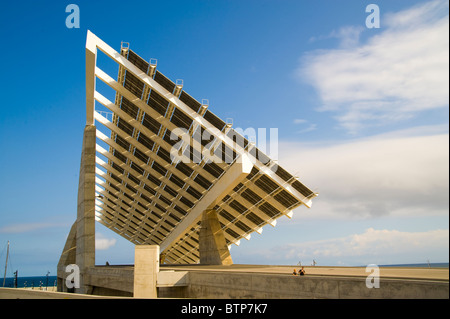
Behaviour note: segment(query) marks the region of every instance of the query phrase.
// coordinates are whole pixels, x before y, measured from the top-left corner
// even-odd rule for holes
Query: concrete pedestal
[[[159,263],[160,247],[157,245],[136,245],[135,248],[134,280],[134,285],[133,296],[137,298],[157,298],[157,275],[159,271]]]
[[[215,210],[207,210],[203,212],[200,232],[199,235],[199,242],[200,262],[201,264],[218,265],[231,265],[233,262],[222,230]]]

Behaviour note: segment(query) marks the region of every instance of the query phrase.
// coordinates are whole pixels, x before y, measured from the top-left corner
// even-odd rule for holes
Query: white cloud
[[[307,120],[303,119],[294,119],[294,124],[303,124],[308,122]]]
[[[319,192],[319,196],[313,200],[313,206],[309,211],[301,208],[301,218],[351,219],[379,217],[384,215],[403,216],[428,216],[437,215],[442,216],[448,214],[449,196],[449,133],[429,135],[414,135],[412,131],[407,131],[413,136],[405,136],[404,132],[393,133],[341,143],[321,145],[310,145],[293,142],[279,142],[280,165],[299,176],[301,181],[314,190]],[[417,131],[421,133],[425,131],[433,132],[436,130],[421,128]]]
[[[7,233],[11,234],[16,233],[24,233],[42,229],[50,228],[55,227],[65,227],[68,225],[64,223],[41,222],[36,222],[34,223],[22,223],[7,225],[0,228],[0,233]]]
[[[317,124],[312,123],[308,123],[308,121],[304,119],[294,119],[293,123],[297,125],[307,124],[308,126],[297,131],[295,132],[298,133],[305,133],[316,130],[317,128]]]
[[[96,235],[95,242],[95,246],[96,250],[106,250],[116,245],[116,239],[112,238],[108,238],[106,237],[101,233],[97,233]]]
[[[362,233],[349,235],[344,237],[290,244],[273,247],[270,250],[263,253],[279,260],[290,260],[292,264],[298,261],[308,262],[314,259],[320,263],[334,264],[338,264],[345,260],[345,264],[350,265],[361,264],[361,265],[373,263],[380,264],[394,263],[423,262],[429,259],[433,262],[440,262],[447,261],[449,257],[448,251],[449,247],[449,229],[440,229],[421,232],[404,232],[396,230],[377,229],[369,228]]]
[[[353,48],[359,44],[360,35],[364,30],[365,29],[361,26],[348,26],[340,28],[337,32],[333,31],[332,36],[339,39],[341,48]]]
[[[340,42],[340,48],[352,48],[358,45],[359,43],[360,36],[364,29],[362,26],[346,26],[336,30],[334,30],[329,34],[325,36],[311,37],[309,41],[314,42],[334,38],[338,39]]]
[[[361,29],[354,27],[346,27],[335,33],[341,38],[341,49],[312,51],[302,58],[301,66],[297,71],[298,76],[304,81],[311,84],[317,91],[322,102],[321,111],[334,111],[339,124],[351,133],[356,133],[363,127],[369,125],[381,125],[385,123],[392,123],[413,117],[420,111],[448,106],[449,94],[449,32],[448,1],[437,0],[397,13],[387,14],[380,33],[372,37],[364,44],[358,44]]]
[[[305,128],[298,131],[296,132],[299,133],[305,133],[313,131],[317,129],[317,124],[309,124],[309,126]]]

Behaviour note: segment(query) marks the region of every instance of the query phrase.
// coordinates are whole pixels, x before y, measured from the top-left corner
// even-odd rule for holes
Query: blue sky
[[[21,275],[45,275],[48,269],[55,276],[57,263],[70,227],[75,219],[79,163],[85,116],[84,48],[88,29],[118,51],[121,41],[129,42],[132,49],[146,59],[158,58],[158,69],[171,79],[184,79],[184,90],[198,99],[209,99],[210,109],[222,118],[232,118],[235,128],[279,128],[279,163],[320,193],[310,210],[300,206],[291,218],[280,218],[276,227],[265,226],[262,235],[254,234],[251,239],[231,248],[234,263],[291,264],[310,264],[314,258],[320,265],[352,265],[427,262],[448,262],[449,221],[448,186],[448,109],[448,1],[251,1],[128,1],[125,6],[122,1],[29,1],[4,3],[0,15],[3,69],[0,132],[1,165],[0,192],[0,263],[4,262],[6,242],[11,240],[11,273],[18,268]],[[97,263],[133,263],[134,246],[97,223]],[[371,2],[380,7],[381,28],[367,29],[365,8]],[[74,2],[80,7],[80,29],[67,29],[65,7]]]

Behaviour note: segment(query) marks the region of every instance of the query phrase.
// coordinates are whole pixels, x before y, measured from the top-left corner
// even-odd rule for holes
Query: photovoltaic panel
[[[296,189],[299,192],[306,197],[309,197],[314,195],[314,192],[312,191],[300,182],[299,181],[295,181],[292,183],[292,187]]]
[[[287,192],[284,190],[282,190],[282,191],[275,195],[274,194],[274,198],[284,206],[287,208],[289,208],[297,203],[297,200]]]
[[[132,50],[128,50],[128,60],[136,66],[142,71],[146,73],[148,72],[149,63],[139,56],[134,52]]]
[[[144,114],[142,124],[151,131],[156,134],[158,134],[161,127],[161,124],[156,120],[154,118],[147,114]]]
[[[176,232],[185,219],[207,196],[244,152],[251,158],[254,165],[250,173],[215,204],[227,244],[238,244],[241,238],[249,239],[252,232],[261,232],[261,227],[288,213],[316,195],[295,177],[272,161],[269,155],[257,148],[219,117],[186,92],[177,90],[175,83],[130,49],[122,49],[122,53],[140,72],[132,71],[121,63],[117,78],[124,91],[117,89],[116,104],[119,110],[110,107],[113,113],[113,123],[103,122],[111,131],[111,139],[101,138],[110,146],[107,164],[98,164],[106,173],[98,173],[98,192],[103,197],[98,197],[97,217],[100,222],[135,244],[162,244],[172,233]],[[190,263],[199,261],[199,231],[201,222],[197,221],[184,230],[179,240],[169,243],[164,252],[168,263]],[[180,128],[189,136],[188,141],[172,134],[176,128]],[[159,92],[145,74],[169,92]],[[185,156],[181,159],[172,157],[173,146]],[[201,124],[195,117],[202,118]]]
[[[137,117],[138,111],[139,109],[134,104],[129,101],[124,97],[122,97],[122,101],[121,108],[123,110],[132,117],[135,118]]]
[[[198,112],[201,106],[201,103],[196,100],[184,91],[182,91],[180,96],[179,99],[183,102],[189,107],[196,112]]]
[[[171,93],[173,92],[175,87],[175,83],[170,80],[157,70],[154,78],[156,82],[157,82]]]
[[[218,129],[221,131],[223,129],[226,124],[226,123],[210,111],[208,109],[203,117],[207,120]]]
[[[245,189],[241,194],[241,196],[251,203],[255,205],[260,201],[263,199],[253,191],[249,189]]]
[[[149,105],[159,113],[159,114],[164,116],[167,109],[168,103],[168,101],[164,99],[161,95],[154,90],[152,90],[148,101],[148,105]]]
[[[175,108],[171,119],[172,123],[173,123],[178,127],[186,129],[189,129],[192,123],[192,120],[186,115],[181,111],[179,109]]]
[[[126,72],[124,86],[127,89],[136,96],[140,98],[142,95],[144,87],[144,83],[137,77],[130,72]]]

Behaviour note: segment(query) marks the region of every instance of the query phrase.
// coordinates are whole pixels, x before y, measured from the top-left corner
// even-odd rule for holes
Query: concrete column
[[[199,242],[200,264],[219,265],[232,265],[233,263],[228,247],[215,210],[211,209],[203,212],[200,232],[199,235]]]
[[[157,275],[159,271],[159,263],[160,247],[157,245],[136,245],[135,248],[134,280],[134,285],[133,296],[137,298],[157,298]]]
[[[76,263],[80,270],[80,288],[76,289],[76,293],[89,293],[89,288],[86,284],[86,273],[88,268],[95,266],[95,163],[96,127],[93,125],[86,125],[84,132],[79,178],[77,215],[76,228]]]

